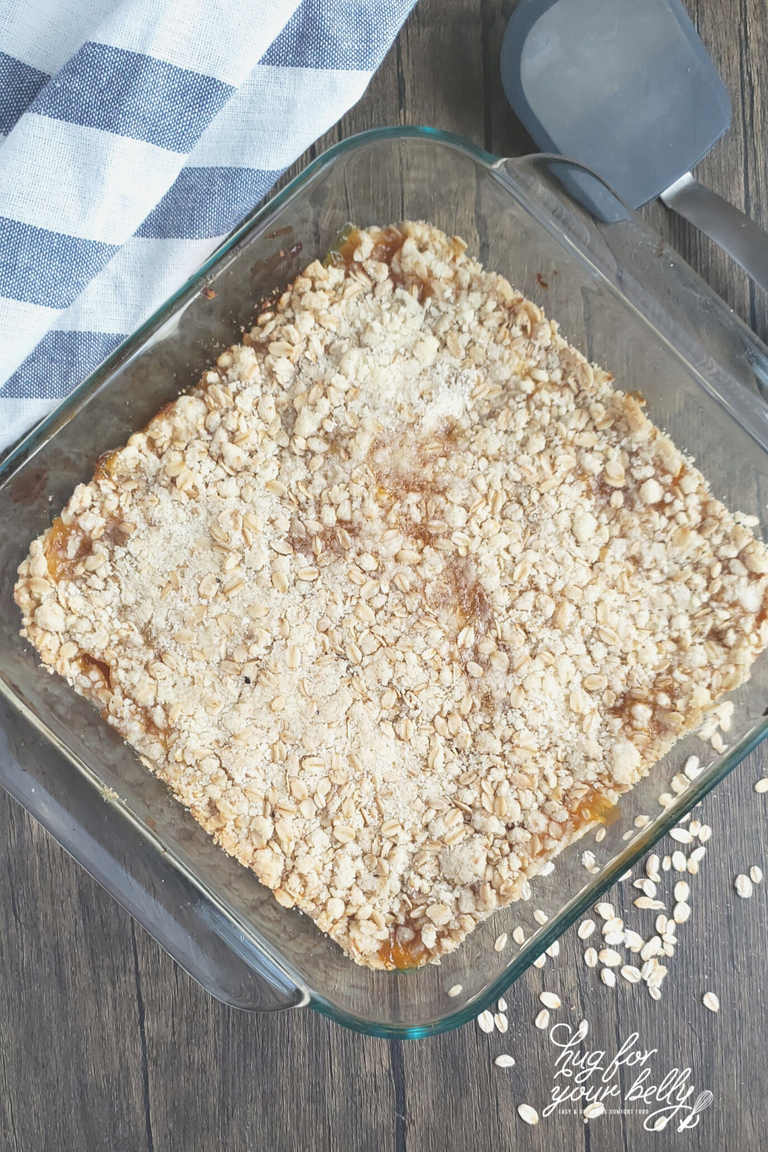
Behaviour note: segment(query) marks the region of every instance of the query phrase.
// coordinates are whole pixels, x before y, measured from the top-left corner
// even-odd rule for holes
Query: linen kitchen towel
[[[270,189],[283,170],[359,99],[415,0],[6,0],[0,8],[0,452],[60,400],[169,296]]]

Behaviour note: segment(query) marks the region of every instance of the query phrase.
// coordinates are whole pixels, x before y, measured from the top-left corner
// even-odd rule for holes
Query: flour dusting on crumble
[[[16,592],[26,634],[47,664],[90,699],[225,850],[254,871],[282,905],[306,911],[354,960],[378,969],[423,963],[453,949],[492,910],[519,898],[527,879],[582,833],[743,678],[768,639],[768,553],[710,493],[703,477],[609,376],[567,344],[535,305],[466,255],[465,244],[425,224],[410,224],[352,232],[330,267],[314,262],[203,379],[102,462],[21,564]]]

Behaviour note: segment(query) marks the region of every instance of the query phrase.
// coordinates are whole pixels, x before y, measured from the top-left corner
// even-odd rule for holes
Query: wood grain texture
[[[750,1152],[762,1147],[768,1118],[768,1008],[764,981],[768,883],[746,902],[734,895],[733,878],[754,863],[767,867],[768,796],[756,797],[751,785],[768,770],[768,753],[758,749],[696,813],[715,830],[699,876],[691,880],[693,917],[682,929],[662,1001],[655,1004],[641,987],[605,988],[579,958],[584,946],[572,931],[565,935],[560,959],[528,973],[507,994],[511,1024],[508,1036],[485,1036],[473,1025],[433,1040],[390,1044],[352,1034],[307,1011],[252,1017],[210,1000],[9,798],[0,795],[0,1148],[11,1152],[202,1152],[223,1149],[239,1152],[448,1152],[565,1147],[594,1152],[643,1151],[661,1147]],[[506,0],[421,0],[361,102],[293,167],[294,172],[331,143],[362,129],[395,123],[428,124],[452,130],[501,155],[525,151],[529,143],[503,99],[498,74],[500,39],[514,4]],[[690,1066],[696,1089],[711,1088],[715,1098],[695,1132],[650,1134],[638,1115],[606,1116],[585,1126],[578,1116],[559,1115],[528,1129],[515,1113],[520,1102],[544,1106],[553,1083],[554,1053],[546,1036],[532,1027],[541,988],[555,989],[563,1000],[563,1020],[589,1019],[591,1046],[612,1051],[633,1031],[643,1049],[657,1048],[654,1070]],[[734,108],[734,126],[697,170],[702,180],[768,226],[768,180],[765,145],[768,110],[768,17],[764,0],[687,0],[690,12],[730,91]],[[644,209],[646,217],[764,339],[768,333],[766,299],[715,246],[657,204]],[[631,925],[640,921],[626,883],[609,896]],[[700,998],[707,988],[718,993],[723,1008],[717,1017],[703,1009]],[[492,1061],[502,1050],[514,1054],[516,1067],[502,1072]]]

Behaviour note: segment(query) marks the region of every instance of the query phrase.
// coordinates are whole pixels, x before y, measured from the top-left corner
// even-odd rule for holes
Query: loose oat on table
[[[735,880],[735,888],[738,895],[742,898],[748,898],[752,896],[753,892],[753,883],[750,877],[745,874],[738,874]]]
[[[532,1106],[525,1104],[520,1104],[517,1108],[518,1114],[524,1122],[530,1125],[535,1125],[539,1123],[539,1116],[537,1112]]]
[[[679,902],[675,904],[673,911],[673,917],[675,924],[685,924],[690,917],[691,913],[690,905],[686,902]]]
[[[674,897],[676,902],[687,902],[690,894],[690,885],[685,881],[678,881],[674,888]]]
[[[717,995],[711,992],[706,992],[703,996],[702,1001],[705,1007],[716,1014],[719,1011],[720,1005]]]
[[[478,1025],[483,1032],[489,1033],[493,1031],[495,1026],[494,1014],[488,1010],[485,1010],[478,1015],[476,1019]]]
[[[683,733],[700,725],[721,694],[737,686],[768,639],[765,615],[768,552],[712,495],[698,470],[646,417],[640,403],[566,342],[537,306],[468,256],[463,242],[422,223],[353,232],[329,267],[313,262],[200,381],[97,467],[22,563],[16,590],[25,632],[47,664],[91,700],[224,849],[254,871],[283,906],[303,909],[357,961],[378,968],[409,966],[449,953],[492,910],[516,900],[541,866],[602,819]]]
[[[638,933],[631,929],[626,929],[624,934],[625,944],[629,951],[635,953],[641,951],[645,944],[643,937]]]
[[[658,910],[666,908],[663,901],[645,896],[641,896],[634,900],[633,903],[637,908],[645,910]]]
[[[602,932],[604,936],[623,930],[624,924],[623,919],[617,915],[612,918],[603,922],[602,928]]]
[[[638,983],[642,980],[641,970],[634,966],[626,964],[620,968],[620,972],[623,978],[628,982],[633,984]]]
[[[623,944],[625,938],[625,934],[623,930],[619,930],[606,933],[603,934],[605,943],[610,946],[613,946]]]

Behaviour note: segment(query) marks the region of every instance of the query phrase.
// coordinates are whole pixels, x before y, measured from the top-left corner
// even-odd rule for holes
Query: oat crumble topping
[[[493,909],[519,898],[526,880],[595,822],[727,691],[737,687],[768,640],[768,552],[711,494],[704,478],[607,373],[586,361],[529,300],[468,256],[465,244],[424,223],[353,232],[329,267],[314,262],[203,379],[99,465],[21,564],[16,591],[26,634],[47,664],[92,701],[223,848],[256,873],[281,904],[307,912],[354,960],[378,969],[423,963],[453,949]]]

